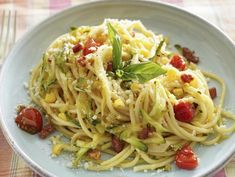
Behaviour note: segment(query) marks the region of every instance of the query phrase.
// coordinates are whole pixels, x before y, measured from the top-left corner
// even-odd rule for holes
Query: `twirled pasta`
[[[100,26],[85,26],[79,27],[56,39],[48,48],[39,64],[33,69],[29,85],[29,92],[32,99],[36,104],[44,109],[50,121],[56,128],[60,132],[71,140],[67,143],[63,142],[58,136],[52,138],[53,144],[52,153],[57,156],[63,151],[70,151],[75,153],[73,165],[81,165],[80,160],[84,159],[86,169],[100,171],[116,167],[127,168],[134,167],[134,171],[137,171],[167,167],[175,158],[176,151],[185,144],[193,145],[197,143],[208,145],[215,144],[234,131],[235,127],[225,128],[224,123],[225,118],[235,119],[233,114],[222,110],[225,93],[225,85],[222,79],[213,74],[202,72],[192,63],[187,63],[187,69],[180,71],[169,63],[173,52],[167,50],[167,43],[162,35],[156,35],[144,27],[140,21],[118,20],[107,19]],[[167,72],[144,83],[137,82],[139,80],[124,81],[120,78],[116,78],[109,74],[107,70],[112,59],[112,45],[108,36],[107,22],[111,23],[120,37],[122,46],[122,60],[127,65],[151,61],[159,64]],[[175,118],[174,105],[180,102],[187,102],[197,105],[193,121],[189,123],[180,121]],[[216,80],[221,84],[222,88],[219,104],[215,106],[209,93],[206,77]],[[90,47],[91,52],[85,56],[82,50],[74,52],[73,47],[79,43],[84,47],[87,41],[92,39],[98,45]],[[117,154],[112,148],[112,136],[119,137],[125,143],[125,147]],[[111,158],[103,160],[89,157],[89,151],[92,149],[110,154]],[[146,139],[139,138],[138,133],[147,125],[154,129]],[[194,80],[185,84],[179,77],[183,74],[190,74]]]

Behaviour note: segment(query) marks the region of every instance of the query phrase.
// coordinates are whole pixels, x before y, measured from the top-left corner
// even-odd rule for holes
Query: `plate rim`
[[[117,4],[124,3],[128,4],[133,3],[138,3],[138,5],[145,4],[147,3],[166,7],[190,16],[197,20],[198,20],[207,25],[211,27],[223,36],[227,41],[235,50],[235,42],[221,29],[219,27],[200,16],[190,12],[187,10],[178,6],[166,2],[162,2],[151,0],[128,0],[130,1],[122,0],[114,0],[116,1],[108,0],[96,0],[88,2],[80,2],[73,6],[64,9],[46,18],[34,26],[23,34],[20,38],[15,44],[7,56],[1,68],[0,79],[0,83],[2,82],[3,78],[3,74],[5,71],[5,63],[8,62],[8,58],[13,54],[13,52],[22,41],[27,38],[27,36],[34,32],[38,28],[42,25],[63,15],[67,13],[71,10],[81,7],[82,8],[86,8],[86,6],[99,4],[106,3],[112,4],[119,3]],[[17,155],[19,155],[29,166],[31,168],[37,173],[41,175],[51,177],[55,175],[50,172],[46,169],[44,169],[26,154],[18,145],[18,144],[13,141],[14,138],[7,127],[3,118],[2,107],[2,101],[0,101],[0,127],[2,132],[8,143]],[[229,152],[226,156],[224,156],[220,162],[212,168],[199,174],[195,176],[210,176],[214,174],[223,168],[229,161],[235,153],[235,148]],[[2,84],[0,84],[0,95],[2,94]]]

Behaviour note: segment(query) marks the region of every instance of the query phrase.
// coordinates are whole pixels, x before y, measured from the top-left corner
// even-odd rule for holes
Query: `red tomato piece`
[[[24,108],[18,115],[15,120],[16,123],[18,127],[27,132],[31,134],[35,134],[41,131],[42,129],[42,124],[43,122],[41,113],[36,109],[34,108]]]
[[[191,147],[188,145],[186,145],[181,148],[181,149],[177,151],[175,161],[176,161],[176,165],[180,168],[184,169],[191,170],[197,167],[198,165],[198,160],[196,155],[193,151]]]
[[[182,74],[181,76],[181,80],[186,83],[189,83],[194,79],[192,75],[188,74]]]
[[[174,109],[175,117],[178,121],[190,123],[189,122],[193,121],[192,120],[194,115],[195,109],[193,105],[194,104],[192,104],[188,102],[182,102],[178,103],[179,104],[174,105]]]
[[[95,41],[94,39],[90,38],[86,41],[85,46],[83,50],[83,55],[85,56],[96,51],[97,50],[97,46],[98,48],[101,44]]]
[[[74,45],[72,49],[74,53],[76,53],[83,49],[83,47],[81,43],[76,44],[75,47]]]
[[[185,62],[181,56],[175,54],[172,58],[170,62],[171,65],[179,70],[181,70],[181,71],[185,69],[186,65]]]

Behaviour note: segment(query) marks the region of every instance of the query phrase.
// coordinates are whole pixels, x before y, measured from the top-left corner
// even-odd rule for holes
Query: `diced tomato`
[[[170,62],[171,65],[179,70],[181,70],[181,71],[185,69],[186,65],[185,62],[181,56],[175,54],[172,58]]]
[[[34,108],[24,108],[18,115],[15,120],[16,123],[18,127],[27,132],[31,134],[35,134],[41,131],[42,129],[42,122],[43,122],[41,113],[36,109]]]
[[[80,66],[85,67],[86,65],[86,60],[84,56],[83,56],[79,58],[78,57],[77,61]]]
[[[83,49],[83,47],[81,43],[76,44],[75,47],[74,45],[72,49],[74,53],[76,53]]]
[[[176,154],[176,159],[175,157],[176,164],[179,168],[184,169],[191,170],[197,167],[198,165],[198,161],[197,157],[190,146],[188,145],[186,145],[182,147]]]
[[[213,87],[209,89],[209,92],[212,99],[213,99],[217,96],[217,92],[215,87]]]
[[[83,55],[85,56],[96,51],[97,50],[97,46],[98,48],[101,44],[95,41],[94,39],[90,38],[86,41],[85,46],[83,50]]]
[[[188,122],[191,122],[194,116],[195,110],[194,106],[192,106],[194,105],[188,102],[182,102],[178,103],[179,104],[174,105],[174,109],[175,117],[178,121],[190,123]]]
[[[55,130],[53,126],[51,125],[53,124],[47,123],[42,129],[39,133],[39,137],[42,139],[44,139],[48,137],[48,135],[49,135]]]
[[[114,151],[118,153],[122,151],[124,146],[124,144],[120,139],[115,136],[112,136],[112,147]]]
[[[186,83],[189,83],[194,79],[192,75],[188,74],[182,74],[181,76],[181,80]]]

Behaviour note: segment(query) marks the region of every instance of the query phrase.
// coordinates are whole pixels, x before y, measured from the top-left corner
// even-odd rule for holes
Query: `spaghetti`
[[[186,61],[181,55],[168,50],[168,43],[162,34],[156,35],[144,27],[140,21],[118,20],[107,19],[100,26],[84,26],[72,29],[69,33],[63,35],[56,39],[49,47],[38,65],[33,69],[29,86],[30,95],[33,101],[46,112],[49,120],[58,131],[68,138],[69,142],[63,141],[60,136],[52,137],[52,154],[56,156],[65,150],[74,153],[73,166],[78,166],[84,164],[85,169],[98,171],[111,169],[113,167],[129,168],[133,167],[134,171],[151,170],[162,168],[167,169],[174,160],[177,152],[186,144],[194,145],[198,143],[209,145],[215,144],[223,140],[226,136],[234,131],[235,126],[226,127],[224,121],[228,118],[234,120],[235,116],[231,113],[222,110],[225,93],[225,86],[224,81],[213,74],[202,72],[193,63]],[[222,85],[222,90],[219,103],[215,106],[210,96],[209,89],[207,84],[206,77],[217,81]],[[103,156],[100,152],[109,154],[108,159]]]

